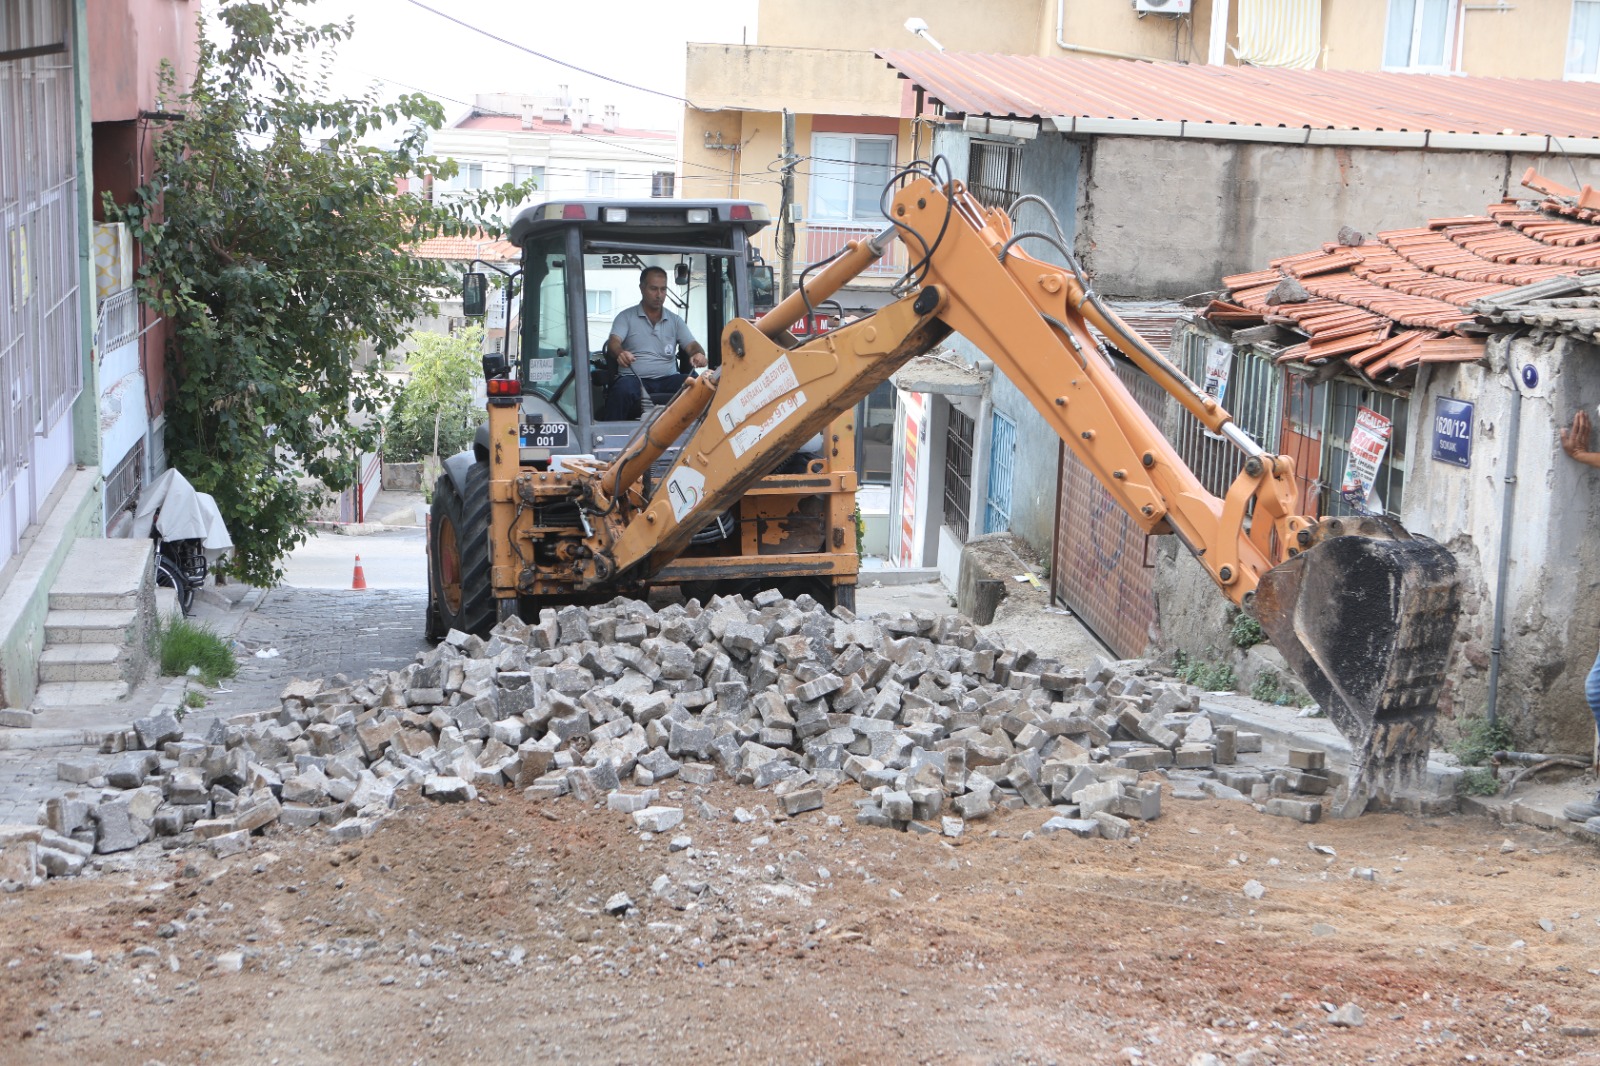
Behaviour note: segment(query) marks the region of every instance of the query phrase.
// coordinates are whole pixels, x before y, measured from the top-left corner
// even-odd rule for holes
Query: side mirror
[[[689,286],[691,275],[689,263],[679,261],[675,266],[674,271],[674,279],[677,286],[682,287]]]
[[[488,279],[486,273],[470,272],[463,275],[462,284],[463,315],[470,318],[485,316],[487,309]]]
[[[499,351],[493,351],[483,355],[481,361],[485,379],[490,380],[505,376],[508,370],[508,362],[505,354]]]
[[[775,304],[774,280],[773,267],[762,264],[749,266],[749,273],[753,310],[758,311],[769,311]]]

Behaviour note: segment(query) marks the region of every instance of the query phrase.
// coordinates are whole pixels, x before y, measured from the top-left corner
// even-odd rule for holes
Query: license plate
[[[522,428],[521,447],[554,449],[563,448],[569,446],[570,426],[563,422],[527,423]]]

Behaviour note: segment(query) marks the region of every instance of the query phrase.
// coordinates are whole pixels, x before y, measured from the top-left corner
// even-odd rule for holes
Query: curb
[[[1575,840],[1600,846],[1600,837],[1584,828],[1583,823],[1569,821],[1557,813],[1514,799],[1507,800],[1497,796],[1463,796],[1460,801],[1463,813],[1481,815],[1502,824],[1524,825],[1561,833]]]
[[[874,583],[886,587],[899,587],[903,586],[936,583],[940,582],[940,574],[937,568],[927,567],[909,568],[860,569],[857,574],[858,586],[869,587]]]
[[[341,523],[325,520],[314,520],[308,524],[311,528],[320,532],[346,536],[366,536],[395,530],[422,529],[420,525],[415,523],[399,524],[392,524],[381,522]]]
[[[1347,776],[1351,753],[1350,742],[1326,719],[1294,719],[1318,724],[1309,728],[1299,728],[1264,714],[1252,713],[1249,708],[1202,698],[1201,708],[1215,720],[1261,734],[1265,743],[1285,747],[1310,747],[1324,750],[1332,762]],[[1429,758],[1424,782],[1434,800],[1460,801],[1457,785],[1464,772],[1459,768]]]
[[[33,750],[53,748],[78,748],[86,746],[98,747],[113,730],[47,728],[43,729],[28,728],[0,730],[0,750]]]

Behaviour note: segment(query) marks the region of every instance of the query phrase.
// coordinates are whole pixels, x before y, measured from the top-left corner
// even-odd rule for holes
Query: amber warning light
[[[492,397],[515,397],[521,394],[521,384],[518,380],[507,378],[494,378],[487,381],[487,394]]]

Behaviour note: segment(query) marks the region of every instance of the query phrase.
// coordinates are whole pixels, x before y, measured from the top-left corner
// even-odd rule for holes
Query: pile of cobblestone
[[[367,836],[407,789],[439,802],[474,800],[480,788],[511,786],[535,801],[569,797],[629,814],[641,832],[666,833],[683,821],[684,808],[660,803],[666,781],[707,786],[720,774],[771,792],[788,817],[822,808],[827,791],[851,781],[867,793],[858,803],[858,824],[956,836],[1000,807],[1048,810],[1041,832],[1120,838],[1161,813],[1161,783],[1141,783],[1141,773],[1162,768],[1183,793],[1287,803],[1281,782],[1225,769],[1253,738],[1211,726],[1193,689],[1130,664],[1097,660],[1084,670],[993,644],[964,618],[914,613],[879,622],[768,593],[656,609],[635,600],[542,612],[539,623],[504,622],[486,640],[457,632],[400,671],[288,684],[276,708],[219,721],[205,737],[187,736],[175,714],[158,713],[109,738],[102,756],[60,763],[61,777],[87,787],[46,803],[38,826],[8,827],[0,837],[0,880],[21,884],[80,871],[93,854],[124,851],[156,838],[200,842],[219,857],[237,853],[267,826],[322,827],[340,841]],[[1314,821],[1316,802],[1274,811]],[[1305,767],[1295,786],[1314,792],[1319,768]]]

